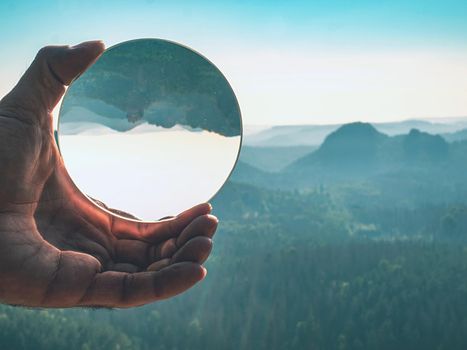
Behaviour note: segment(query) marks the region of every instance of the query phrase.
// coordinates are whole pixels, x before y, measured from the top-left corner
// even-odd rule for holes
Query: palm
[[[38,87],[35,74],[45,74],[29,70],[14,90],[1,101],[0,108],[0,161],[3,166],[0,178],[0,274],[2,281],[0,299],[9,303],[36,306],[133,306],[172,296],[186,289],[205,276],[200,264],[208,257],[211,247],[211,239],[218,221],[208,214],[211,208],[206,204],[197,206],[173,219],[150,224],[136,222],[112,215],[100,209],[85,197],[69,179],[54,142],[49,111],[63,93],[64,86],[56,80],[57,75],[65,82],[69,81],[96,58],[103,48],[95,43],[69,55],[68,61],[75,59],[75,71],[69,72],[70,67],[56,64],[57,71]]]

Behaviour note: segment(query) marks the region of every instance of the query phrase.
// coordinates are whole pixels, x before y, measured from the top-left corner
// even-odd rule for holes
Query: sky
[[[85,40],[100,39],[108,46],[127,40],[145,37],[169,39],[189,46],[211,60],[225,75],[237,94],[245,125],[322,124],[361,121],[388,121],[415,118],[467,117],[467,1],[393,0],[263,1],[177,1],[103,1],[99,0],[41,1],[1,0],[0,5],[0,96],[4,95],[11,89],[42,46],[53,44],[75,44]]]

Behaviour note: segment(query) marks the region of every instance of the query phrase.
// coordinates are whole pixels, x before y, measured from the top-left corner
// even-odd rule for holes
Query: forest
[[[77,309],[67,310],[37,310],[0,305],[0,349],[320,349],[326,350],[375,349],[467,349],[467,179],[465,175],[467,143],[464,139],[449,140],[445,137],[415,130],[397,136],[384,134],[369,124],[355,123],[343,126],[328,135],[319,147],[290,146],[273,149],[277,157],[263,156],[271,152],[258,146],[245,146],[233,176],[212,202],[220,223],[212,255],[207,263],[208,277],[188,292],[170,300],[128,310]],[[278,164],[277,158],[281,159],[285,166]]]

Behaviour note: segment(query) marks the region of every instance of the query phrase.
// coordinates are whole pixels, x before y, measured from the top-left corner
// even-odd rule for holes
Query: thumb
[[[27,119],[28,122],[33,121],[45,122],[49,119],[51,112],[63,95],[65,90],[65,85],[69,85],[71,81],[84,72],[88,67],[94,63],[104,50],[104,44],[100,41],[88,41],[72,47],[66,46],[48,46],[43,48],[39,51],[31,65],[24,74],[12,91],[1,100],[2,112],[6,110],[11,116],[23,119]]]

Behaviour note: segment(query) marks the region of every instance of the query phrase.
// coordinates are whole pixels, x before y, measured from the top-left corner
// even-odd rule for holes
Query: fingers
[[[147,271],[158,271],[170,265],[171,261],[171,259],[170,258],[166,258],[155,262],[150,265],[147,269]]]
[[[69,251],[59,251],[44,242],[40,249],[36,249],[34,257],[25,260],[27,273],[12,274],[11,283],[16,284],[12,289],[13,296],[7,301],[14,303],[29,306],[52,307],[96,306],[103,307],[129,307],[141,305],[171,297],[187,290],[206,276],[206,271],[199,263],[185,262],[177,263],[166,266],[167,260],[161,260],[158,266],[152,266],[159,271],[149,271],[132,273],[130,264],[116,264],[118,268],[125,272],[110,271],[102,272],[100,263],[94,258],[86,254]]]
[[[143,269],[155,261],[171,257],[177,249],[175,243],[175,239],[170,239],[158,245],[151,245],[145,242],[137,240],[132,240],[122,239],[116,241],[114,246],[115,252],[115,260],[119,263],[128,263],[139,266]]]
[[[157,272],[152,271],[135,273],[132,274],[119,272],[106,272],[97,274],[93,282],[79,303],[79,305],[85,306],[121,307],[123,308],[142,305],[174,296],[188,289],[201,280],[206,276],[206,271],[199,264],[184,262],[168,266]]]
[[[177,236],[195,219],[200,216],[208,214],[211,212],[212,208],[209,203],[204,203],[193,207],[173,218],[152,223],[144,222],[132,221],[119,217],[115,217],[111,218],[111,230],[114,235],[119,238],[138,239],[146,241],[150,243],[158,243],[173,237]]]
[[[217,228],[218,220],[215,216],[211,215],[203,215],[193,220],[182,232],[178,237],[176,242],[178,247],[183,245],[190,239],[196,236],[204,236],[212,238]]]
[[[177,238],[171,238],[165,241],[155,245],[142,241],[134,239],[118,239],[115,243],[115,258],[117,262],[134,264],[144,268],[161,259],[170,258],[176,254],[175,262],[188,261],[203,263],[209,254],[212,248],[212,243],[211,239],[215,232],[218,224],[218,220],[215,216],[207,214],[195,218],[182,232]],[[204,240],[196,240],[200,236],[207,238]],[[194,238],[195,242],[191,242]]]
[[[71,81],[82,73],[101,55],[104,50],[104,46],[102,42],[98,41],[89,41],[72,47],[66,46],[49,46],[45,47],[39,51],[31,65],[12,91],[1,101],[2,110],[20,112],[15,115],[28,121],[37,121],[42,122],[47,120],[51,112],[62,96],[65,90],[64,85],[69,85]]]
[[[198,236],[190,240],[181,248],[176,252],[172,258],[171,262],[175,263],[183,261],[194,262],[201,264],[205,262],[209,255],[212,249],[212,241],[209,237]]]
[[[109,270],[114,271],[122,272],[133,273],[137,272],[141,270],[138,266],[132,264],[124,263],[117,263],[110,266],[109,265]]]
[[[149,257],[149,261],[151,262],[171,257],[176,251],[177,249],[176,242],[174,238],[172,238],[160,244],[150,251]]]
[[[133,240],[120,240],[115,244],[116,263],[112,266],[107,267],[109,270],[118,271],[127,271],[132,272],[145,269],[155,271],[170,264],[186,261],[202,264],[206,261],[212,249],[212,240],[207,237],[199,236],[191,239],[178,250],[175,244],[175,239],[171,239],[156,246],[151,246],[144,242]],[[164,261],[164,263],[159,262]]]

